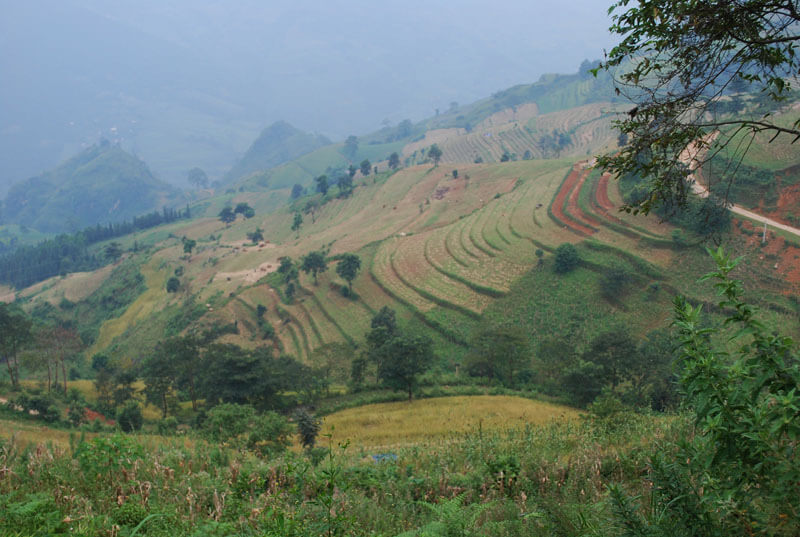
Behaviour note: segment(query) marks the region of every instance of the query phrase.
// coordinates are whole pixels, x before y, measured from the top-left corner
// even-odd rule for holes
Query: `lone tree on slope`
[[[433,160],[435,166],[438,166],[443,154],[442,150],[439,148],[438,144],[433,144],[430,148],[428,152],[428,156]]]
[[[303,257],[300,269],[307,274],[312,273],[314,280],[314,286],[318,285],[318,281],[317,277],[319,272],[325,272],[327,269],[327,263],[324,255],[322,251],[313,251]]]
[[[345,253],[340,259],[337,265],[336,270],[337,274],[348,282],[348,295],[352,294],[352,282],[357,275],[361,267],[361,260],[357,255],[350,253]]]

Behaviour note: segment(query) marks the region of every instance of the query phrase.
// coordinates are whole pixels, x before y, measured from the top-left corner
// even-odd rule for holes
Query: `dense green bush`
[[[119,427],[125,432],[133,432],[141,429],[143,421],[142,410],[140,404],[134,400],[130,400],[117,411],[116,418]]]
[[[575,269],[580,263],[580,257],[576,247],[569,243],[564,243],[556,247],[554,267],[555,272],[562,274],[567,273]]]

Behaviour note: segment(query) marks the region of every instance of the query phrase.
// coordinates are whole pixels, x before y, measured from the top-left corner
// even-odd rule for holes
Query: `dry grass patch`
[[[541,425],[554,421],[578,419],[579,413],[572,408],[513,396],[457,396],[401,402],[374,404],[341,411],[325,417],[322,434],[332,434],[334,441],[350,441],[352,445],[369,447],[402,445],[425,441],[437,441],[481,428],[486,431],[515,429],[531,425]]]

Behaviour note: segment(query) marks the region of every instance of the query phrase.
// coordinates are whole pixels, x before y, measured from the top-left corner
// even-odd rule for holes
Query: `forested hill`
[[[16,184],[10,190],[4,203],[3,222],[24,225],[44,232],[57,233],[76,230],[94,225],[127,220],[169,203],[173,204],[179,202],[177,190],[152,175],[145,162],[106,141],[90,147],[63,163],[55,169]]]
[[[297,158],[325,145],[329,145],[332,142],[323,136],[304,132],[283,121],[278,121],[263,130],[244,155],[226,175],[224,181],[230,182],[257,171],[265,171]]]

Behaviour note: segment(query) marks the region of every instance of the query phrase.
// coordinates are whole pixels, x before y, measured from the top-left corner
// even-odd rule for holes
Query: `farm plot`
[[[594,231],[597,231],[597,227],[601,224],[597,219],[583,211],[579,204],[578,199],[588,176],[592,170],[588,167],[579,171],[577,176],[577,180],[573,186],[565,202],[564,213],[574,221],[585,225]]]
[[[455,280],[436,270],[433,266],[429,264],[425,256],[425,246],[429,233],[425,233],[395,240],[391,260],[395,272],[404,283],[423,296],[443,307],[455,309],[466,314],[476,314],[483,310],[490,300],[487,296],[477,293],[462,282]]]
[[[460,281],[478,293],[484,294],[495,297],[503,295],[504,291],[487,286],[485,283],[473,282],[461,274],[462,270],[471,267],[470,263],[463,262],[453,257],[452,253],[447,244],[447,240],[451,236],[453,229],[438,229],[429,234],[428,239],[425,244],[425,257],[429,264],[438,271],[451,278]]]
[[[534,253],[530,244],[520,243],[495,257],[465,258],[469,261],[463,262],[452,256],[452,251],[457,251],[462,242],[458,240],[461,230],[457,227],[463,223],[453,224],[453,229],[438,230],[430,235],[426,247],[426,255],[429,263],[442,273],[465,284],[479,293],[494,297],[504,294],[515,278],[529,269]]]
[[[323,279],[319,287],[313,289],[316,305],[325,316],[338,327],[345,340],[353,341],[361,339],[370,325],[371,319],[374,315],[374,311],[366,304],[365,290],[366,284],[370,281],[369,277],[361,275],[354,284],[354,292],[358,294],[358,299],[352,299],[342,296],[339,287]]]
[[[435,303],[423,297],[409,287],[399,278],[392,265],[391,257],[396,245],[396,239],[390,239],[380,245],[370,266],[370,274],[374,277],[375,281],[385,292],[399,301],[404,303],[413,311],[418,311],[422,313],[429,311],[435,307]]]
[[[303,313],[303,317],[307,319],[308,325],[315,337],[312,349],[324,344],[334,342],[341,341],[345,339],[338,326],[321,311],[321,306],[309,286],[302,288],[302,296],[296,300],[296,308]]]
[[[669,226],[665,223],[659,224],[657,228],[660,233],[656,232],[641,225],[646,223],[645,218],[639,218],[635,224],[629,221],[627,222],[614,214],[619,214],[608,198],[609,181],[610,177],[607,173],[597,177],[593,173],[587,181],[591,182],[590,191],[588,195],[589,209],[602,220],[603,225],[610,227],[618,232],[632,236],[635,235],[656,241],[664,241],[664,247],[670,246],[671,242],[668,238]]]
[[[576,237],[548,215],[548,205],[564,179],[565,167],[559,167],[539,176],[527,178],[519,188],[520,196],[517,203],[511,208],[508,220],[509,230],[515,237],[527,239],[546,249],[548,244],[554,246],[562,242],[574,241]]]
[[[558,191],[555,195],[550,205],[548,213],[553,220],[560,225],[565,227],[576,234],[583,237],[591,236],[595,230],[581,223],[576,221],[564,212],[567,199],[578,181],[579,175],[579,170],[574,166],[562,183]]]
[[[254,311],[260,303],[267,308],[264,318],[275,328],[276,343],[287,352],[299,357],[304,356],[304,350],[295,331],[289,331],[291,320],[290,313],[285,310],[276,292],[267,285],[255,285],[245,290],[237,297]],[[284,319],[289,319],[289,324],[284,325]],[[278,313],[280,307],[283,312],[281,317]]]

